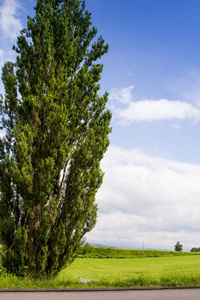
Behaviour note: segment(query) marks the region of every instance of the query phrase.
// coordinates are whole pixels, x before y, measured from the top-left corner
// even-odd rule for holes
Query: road
[[[136,291],[111,291],[89,292],[31,292],[4,292],[0,293],[0,300],[94,300],[92,299],[99,300],[158,300],[189,300],[200,300],[200,289],[176,289],[174,290],[152,290]]]

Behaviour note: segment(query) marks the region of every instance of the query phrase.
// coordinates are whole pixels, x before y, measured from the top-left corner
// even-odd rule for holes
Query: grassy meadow
[[[200,257],[199,253],[185,252],[143,250],[128,250],[92,247],[86,254],[81,253],[79,257],[69,267],[62,270],[55,278],[39,280],[27,278],[20,278],[2,272],[0,279],[0,288],[49,288],[104,287],[158,286],[200,285]],[[83,279],[94,280],[91,282],[83,283],[79,282],[79,278]]]

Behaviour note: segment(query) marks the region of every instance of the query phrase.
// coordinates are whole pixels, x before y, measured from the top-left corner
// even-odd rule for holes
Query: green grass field
[[[173,286],[196,285],[200,285],[200,258],[199,254],[182,252],[181,253],[165,251],[152,251],[131,250],[113,249],[110,256],[116,255],[116,257],[121,256],[125,258],[94,258],[80,257],[75,260],[74,263],[60,272],[57,277],[50,279],[38,280],[34,280],[27,278],[20,279],[14,276],[6,274],[2,274],[0,278],[0,288],[49,288],[102,287],[119,287],[142,286]],[[104,248],[104,253],[102,249],[97,249],[104,257],[108,256],[108,248]],[[85,283],[80,283],[78,278],[94,280],[93,282]],[[134,258],[130,258],[130,255],[134,255]],[[89,256],[92,256],[91,251]]]
[[[139,258],[133,259],[96,259],[92,258],[82,259],[77,259],[70,267],[65,269],[58,275],[57,280],[63,281],[68,278],[76,285],[78,277],[79,278],[99,280],[99,283],[95,283],[90,285],[109,286],[150,286],[155,285],[160,286],[173,285],[171,286],[186,285],[200,285],[200,256],[175,256],[173,257]]]

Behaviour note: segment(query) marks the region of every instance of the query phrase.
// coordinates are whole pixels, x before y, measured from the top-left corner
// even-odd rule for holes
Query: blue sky
[[[113,114],[112,125],[113,129],[110,138],[110,146],[102,162],[102,168],[105,173],[104,182],[97,195],[97,200],[99,207],[97,227],[87,236],[89,242],[121,247],[142,248],[144,242],[145,248],[166,249],[173,249],[175,244],[179,240],[187,251],[200,244],[200,228],[199,224],[200,206],[200,50],[200,0],[194,0],[86,0],[87,10],[92,13],[92,22],[109,45],[109,53],[102,58],[104,69],[102,74],[100,94],[109,91],[109,100],[108,105]],[[11,49],[21,28],[26,27],[26,16],[34,14],[33,8],[36,0],[0,0],[0,68],[6,60],[14,60],[15,54]],[[0,82],[0,90],[3,94],[3,86]]]

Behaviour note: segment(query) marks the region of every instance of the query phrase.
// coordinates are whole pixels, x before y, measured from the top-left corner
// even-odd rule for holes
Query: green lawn
[[[61,271],[57,277],[52,279],[44,280],[19,279],[16,277],[9,275],[0,276],[0,288],[50,288],[101,287],[119,287],[142,286],[170,286],[193,285],[200,285],[200,255],[183,255],[185,256],[154,257],[148,258],[120,259],[106,259],[84,258],[77,258],[74,263],[67,268]],[[79,283],[79,278],[98,280],[90,283]]]

